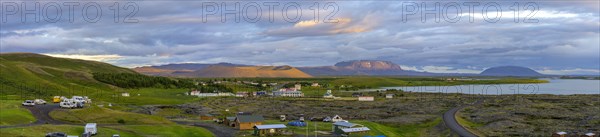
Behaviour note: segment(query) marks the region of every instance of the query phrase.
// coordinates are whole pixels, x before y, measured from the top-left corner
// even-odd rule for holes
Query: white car
[[[41,99],[35,99],[34,102],[36,104],[46,104],[46,101],[45,101]]]
[[[35,106],[35,102],[31,100],[26,100],[21,104],[24,106]]]

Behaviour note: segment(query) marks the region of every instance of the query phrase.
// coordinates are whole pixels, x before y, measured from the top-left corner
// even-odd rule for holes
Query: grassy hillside
[[[91,73],[97,72],[126,73],[136,73],[128,69],[115,66],[105,63],[73,59],[57,58],[38,54],[28,53],[2,53],[0,56],[0,90],[2,91],[0,97],[4,97],[4,95],[17,95],[27,97],[40,97],[49,98],[49,96],[58,95],[84,94],[83,95],[91,94],[101,91],[113,90],[112,86],[94,80]]]

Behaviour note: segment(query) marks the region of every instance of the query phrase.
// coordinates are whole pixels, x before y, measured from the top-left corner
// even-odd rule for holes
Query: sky
[[[512,65],[529,67],[545,74],[573,74],[600,75],[600,8],[598,0],[554,1],[437,1],[433,0],[419,1],[356,1],[352,0],[336,1],[198,1],[183,0],[169,1],[159,0],[137,1],[28,1],[8,0],[0,2],[0,52],[30,52],[62,57],[101,61],[124,67],[132,67],[178,63],[216,63],[223,62],[259,65],[326,66],[348,60],[390,60],[408,70],[450,73],[478,73],[487,68],[497,66]]]

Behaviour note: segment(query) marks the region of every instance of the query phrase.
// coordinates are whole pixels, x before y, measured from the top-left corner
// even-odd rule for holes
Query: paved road
[[[463,108],[468,106],[469,105],[464,105],[462,106],[456,107],[449,110],[450,111],[445,112],[443,116],[443,120],[447,127],[451,129],[451,130],[459,135],[459,136],[464,137],[477,137],[476,135],[470,132],[462,126],[456,121],[455,114],[460,110]],[[482,103],[482,100],[478,100],[475,104],[479,104]]]
[[[178,121],[172,121],[178,124],[185,125],[201,127],[206,129],[212,132],[215,136],[220,137],[234,137],[238,131],[236,129],[222,125],[210,123],[202,122],[196,122]]]
[[[39,105],[23,107],[29,110],[36,119],[36,121],[32,123],[28,124],[15,125],[7,126],[0,126],[0,128],[4,128],[23,127],[32,126],[46,124],[51,124],[55,125],[64,124],[70,124],[68,123],[52,119],[49,115],[50,112],[54,110],[59,108],[59,104],[49,104],[45,105]]]

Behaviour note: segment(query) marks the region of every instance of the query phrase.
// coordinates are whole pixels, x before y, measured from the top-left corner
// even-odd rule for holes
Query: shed
[[[264,121],[264,117],[263,116],[255,115],[237,115],[235,121],[235,123],[239,128],[241,130],[253,129],[254,126],[258,125],[262,125],[263,121]]]
[[[232,127],[236,127],[235,121],[236,117],[226,117],[224,120],[224,124],[229,126]]]
[[[271,124],[269,125],[257,125],[253,127],[254,129],[254,135],[261,136],[274,136],[281,135],[282,130],[288,127],[284,126],[286,125],[280,124]]]
[[[339,135],[349,135],[352,133],[360,133],[367,132],[370,130],[369,128],[362,125],[348,122],[344,121],[340,121],[342,122],[337,122],[333,123],[332,132]]]

